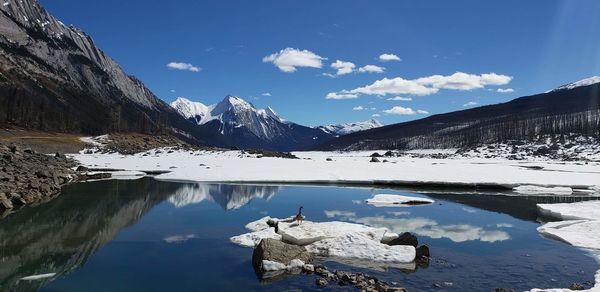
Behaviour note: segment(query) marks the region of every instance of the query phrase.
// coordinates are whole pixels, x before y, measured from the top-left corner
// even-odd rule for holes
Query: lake
[[[215,291],[242,290],[246,291],[317,290],[314,275],[296,275],[260,282],[251,265],[252,249],[233,245],[228,238],[247,232],[243,225],[265,216],[284,218],[294,214],[302,204],[306,220],[319,221],[338,220],[388,228],[395,232],[409,231],[417,235],[420,243],[430,245],[432,258],[427,266],[386,267],[375,263],[354,263],[349,265],[324,259],[318,260],[330,269],[366,272],[414,291],[490,291],[496,288],[507,288],[519,291],[536,287],[567,287],[572,283],[592,282],[599,265],[587,252],[561,242],[542,237],[536,230],[539,225],[535,203],[570,202],[585,198],[547,196],[537,197],[467,194],[420,193],[416,190],[330,186],[298,186],[199,184],[163,182],[145,178],[136,180],[115,180],[80,183],[65,187],[61,196],[51,202],[22,209],[0,220],[0,291]],[[435,200],[434,204],[424,206],[380,208],[365,204],[364,200],[381,193],[428,197]],[[56,273],[53,277],[32,281],[19,280],[28,275]],[[330,283],[328,289],[348,290]]]

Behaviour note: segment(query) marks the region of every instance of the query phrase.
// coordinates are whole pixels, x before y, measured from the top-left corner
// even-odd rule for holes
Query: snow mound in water
[[[537,228],[539,232],[546,236],[559,239],[569,243],[574,246],[592,249],[600,249],[600,221],[592,220],[566,220],[568,221],[551,222],[543,225]]]
[[[409,206],[416,205],[430,204],[434,202],[434,200],[418,197],[414,197],[398,195],[386,194],[376,194],[373,198],[366,200],[367,203],[375,206],[376,207],[405,207]]]
[[[308,251],[316,255],[326,257],[333,257],[357,259],[367,259],[379,262],[402,263],[409,263],[415,260],[416,251],[413,246],[400,245],[392,246],[387,245],[380,242],[363,233],[350,233],[339,237],[324,239],[311,244],[306,247]]]
[[[324,239],[341,237],[351,233],[354,234],[362,234],[368,237],[373,241],[381,242],[384,235],[388,230],[385,228],[374,228],[359,224],[336,221],[328,222],[318,222],[304,221],[301,223],[294,223],[288,224],[281,222],[279,226],[279,234],[281,234],[283,241],[298,245],[307,245]]]
[[[538,227],[538,231],[547,237],[559,239],[577,247],[592,249],[597,251],[600,250],[600,233],[597,231],[600,230],[600,201],[584,201],[586,202],[550,204],[537,204],[539,213],[545,215],[561,219],[566,221],[550,222]],[[600,270],[596,273],[595,280],[595,286],[590,289],[582,291],[600,292]],[[567,289],[532,289],[531,292],[567,292],[573,290]]]
[[[543,215],[564,220],[576,220],[580,219],[595,220],[600,220],[600,200],[595,201],[589,201],[573,203],[542,204],[537,204],[538,211]]]
[[[280,271],[284,270],[288,270],[301,269],[305,264],[302,260],[296,259],[292,259],[288,265],[278,262],[274,261],[264,260],[262,262],[262,270],[266,272]]]
[[[543,194],[566,195],[570,195],[574,192],[571,187],[545,187],[530,185],[524,185],[513,188],[513,190],[520,194],[528,194],[532,195],[539,194]]]
[[[415,248],[411,246],[389,246],[381,242],[389,241],[397,236],[386,228],[375,228],[360,224],[335,221],[327,222],[318,222],[304,221],[300,223],[268,217],[264,217],[256,221],[248,223],[245,227],[251,232],[232,237],[231,241],[236,244],[247,247],[255,247],[264,238],[274,238],[293,244],[306,246],[307,250],[313,254],[334,259],[347,260],[357,260],[365,262],[394,263],[410,263],[414,261],[416,253]],[[278,221],[278,233],[274,233],[275,228],[268,227],[267,220]],[[283,268],[280,264],[271,268]]]
[[[266,228],[268,229],[259,230],[231,237],[230,241],[238,245],[245,247],[249,247],[254,248],[259,244],[262,239],[266,238],[270,238],[278,240],[281,240],[282,236],[274,232],[274,228]]]
[[[32,281],[44,279],[53,277],[57,274],[55,273],[46,273],[48,274],[43,274],[33,275],[21,278],[20,280],[25,281]]]

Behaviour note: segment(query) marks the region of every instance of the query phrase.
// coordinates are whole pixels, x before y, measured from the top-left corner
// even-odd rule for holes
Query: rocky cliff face
[[[9,0],[0,5],[0,124],[11,124],[31,128],[46,130],[93,133],[102,133],[113,131],[163,132],[175,129],[188,134],[190,123],[181,117],[171,108],[145,87],[143,83],[134,77],[126,74],[117,63],[96,46],[91,37],[75,27],[65,25],[51,15],[35,0]]]

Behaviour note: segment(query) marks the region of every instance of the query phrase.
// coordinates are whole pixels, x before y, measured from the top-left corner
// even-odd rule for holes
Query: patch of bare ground
[[[16,128],[0,128],[0,142],[6,145],[10,144],[19,146],[21,148],[27,148],[39,153],[46,154],[63,153],[76,153],[83,149],[86,145],[79,140],[80,135],[31,130]]]

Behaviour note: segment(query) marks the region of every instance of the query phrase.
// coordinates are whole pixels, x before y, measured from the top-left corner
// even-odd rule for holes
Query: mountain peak
[[[203,118],[207,116],[208,112],[208,107],[200,102],[194,102],[184,97],[177,97],[175,101],[173,101],[170,105],[178,112],[184,117],[188,119],[194,119],[199,124]]]
[[[578,87],[587,86],[595,84],[600,83],[600,76],[593,76],[588,78],[587,78],[574,82],[560,86],[553,90],[551,91],[556,91],[572,89]]]
[[[327,133],[338,135],[345,135],[360,131],[376,128],[383,126],[383,124],[377,120],[373,118],[365,121],[341,124],[333,124],[317,127]]]

